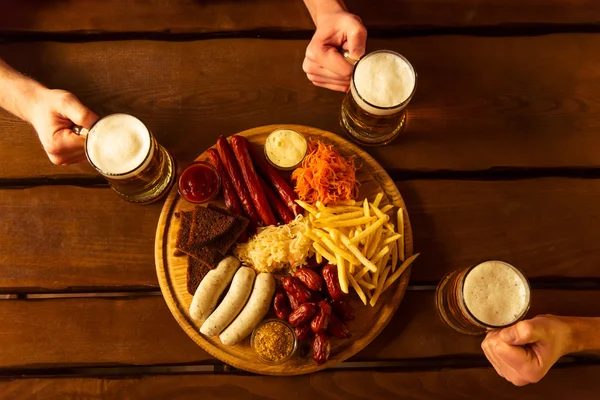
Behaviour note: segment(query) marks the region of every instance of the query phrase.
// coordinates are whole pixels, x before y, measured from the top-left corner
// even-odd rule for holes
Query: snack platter
[[[178,236],[181,243],[182,214],[192,215],[192,211],[199,205],[186,201],[180,194],[177,187],[172,189],[162,209],[156,233],[155,250],[156,266],[160,287],[168,307],[179,324],[192,340],[211,355],[236,368],[255,373],[273,375],[296,375],[309,373],[333,366],[355,355],[377,337],[394,315],[405,293],[409,278],[413,252],[411,226],[403,200],[393,181],[376,161],[361,149],[335,134],[310,127],[295,125],[272,125],[252,129],[236,134],[246,138],[256,154],[264,154],[263,147],[268,136],[277,129],[289,129],[300,133],[311,143],[318,141],[331,146],[344,158],[352,159],[356,166],[356,179],[359,183],[355,201],[339,203],[352,205],[356,218],[349,213],[341,219],[368,222],[351,233],[357,236],[382,216],[381,209],[389,215],[377,229],[371,229],[362,236],[376,230],[387,232],[387,244],[402,236],[397,253],[394,242],[387,247],[394,250],[394,264],[392,270],[390,253],[383,256],[388,250],[382,248],[379,257],[373,256],[371,260],[379,260],[380,272],[385,266],[385,275],[380,277],[380,289],[371,291],[368,297],[358,295],[351,280],[359,274],[349,274],[348,268],[363,268],[349,249],[356,250],[353,246],[342,247],[342,240],[353,239],[348,232],[348,237],[338,232],[335,227],[345,225],[337,223],[332,230],[345,238],[325,237],[324,241],[332,246],[340,245],[345,258],[355,260],[357,266],[347,264],[329,249],[329,257],[333,256],[333,264],[336,258],[348,276],[342,276],[342,286],[347,293],[342,299],[354,308],[354,318],[344,321],[351,336],[342,338],[316,331],[313,324],[310,340],[298,340],[293,355],[278,363],[263,362],[251,344],[251,335],[246,336],[239,342],[224,344],[222,340],[231,341],[222,335],[209,336],[199,332],[204,321],[190,311],[194,298],[188,285],[188,257],[184,256],[178,248]],[[275,284],[276,294],[270,293],[268,312],[260,318],[264,321],[276,320],[280,314],[274,312],[273,297],[278,300],[277,296],[287,302],[282,285],[301,265],[269,272]],[[324,308],[336,302],[328,292],[327,268],[331,268],[330,273],[339,274],[337,267],[331,267],[327,259],[319,255],[315,258],[322,266],[316,270],[324,277],[321,291],[312,293],[320,297],[311,304],[320,304]],[[312,344],[317,336],[328,338],[329,356],[316,363],[311,354]],[[304,215],[295,219],[313,221],[318,210],[310,204],[300,201],[303,207],[299,208]],[[371,212],[378,213],[368,218],[360,216],[357,210],[365,203],[371,207]],[[206,207],[211,204],[224,207],[223,196],[219,195],[212,200],[199,206]],[[323,226],[328,228],[314,230],[322,235],[331,225],[314,223],[318,227]],[[210,161],[206,150],[195,161]],[[339,221],[334,214],[323,214],[327,216],[323,221]],[[289,182],[290,172],[278,171]],[[324,310],[317,305],[312,312],[317,315]],[[373,277],[369,284],[376,288],[377,277]],[[242,248],[237,244],[233,247],[237,256]],[[254,267],[245,260],[244,267]],[[369,283],[370,270],[364,280]],[[221,300],[227,292],[226,288],[221,294]],[[397,275],[393,280],[385,280],[393,275]],[[311,230],[310,236],[319,240]],[[403,224],[399,229],[396,222]],[[368,259],[364,265],[371,265]],[[397,267],[399,273],[393,274]],[[337,204],[329,204],[332,208]],[[230,251],[228,257],[233,258]],[[268,273],[264,272],[257,277]]]

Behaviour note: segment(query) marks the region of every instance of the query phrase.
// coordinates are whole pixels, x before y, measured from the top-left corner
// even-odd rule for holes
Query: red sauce
[[[199,203],[207,201],[213,198],[218,192],[220,188],[220,179],[216,171],[213,166],[202,162],[197,162],[186,168],[179,179],[179,192],[187,201],[195,203]]]

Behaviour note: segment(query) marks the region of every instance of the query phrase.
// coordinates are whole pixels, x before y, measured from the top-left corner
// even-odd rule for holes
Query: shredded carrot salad
[[[320,141],[314,142],[310,140],[307,154],[300,167],[292,172],[292,180],[295,184],[295,190],[301,200],[314,204],[319,201],[326,205],[357,198],[358,188],[359,183],[356,179],[356,169],[353,158],[347,159],[341,156],[331,145],[326,145]]]

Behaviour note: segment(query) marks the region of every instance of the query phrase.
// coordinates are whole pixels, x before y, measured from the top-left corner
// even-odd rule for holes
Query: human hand
[[[489,332],[481,345],[486,356],[493,366],[498,374],[517,386],[521,386],[537,382],[542,379],[555,362],[562,356],[576,350],[576,343],[574,343],[572,331],[567,318],[550,315],[541,315],[529,320],[522,321],[510,327]]]
[[[315,34],[307,48],[303,68],[309,80],[317,86],[338,91],[348,91],[350,83],[350,79],[353,69],[352,65],[346,61],[339,52],[340,48],[349,51],[350,57],[357,60],[365,53],[367,31],[359,17],[340,8],[339,10],[319,15],[315,22],[317,27]]]
[[[76,124],[88,129],[98,120],[98,116],[86,107],[71,93],[61,90],[52,90],[42,87],[36,93],[32,100],[31,106],[28,111],[27,119],[33,126],[37,132],[40,140],[51,162],[57,165],[66,165],[85,161],[84,138],[74,133],[71,129]]]

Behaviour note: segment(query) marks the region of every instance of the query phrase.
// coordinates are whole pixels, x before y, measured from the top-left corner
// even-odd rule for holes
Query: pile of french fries
[[[331,206],[326,206],[318,202],[314,206],[303,201],[296,201],[307,212],[310,223],[306,234],[312,241],[318,263],[324,259],[337,266],[338,276],[341,288],[344,293],[349,293],[349,287],[352,287],[365,305],[369,303],[373,308],[380,296],[397,280],[418,255],[414,255],[405,260],[404,253],[404,226],[403,209],[398,209],[395,215],[397,230],[389,214],[393,212],[393,205],[380,206],[384,193],[379,193],[371,204],[366,198],[361,204],[351,200]]]

